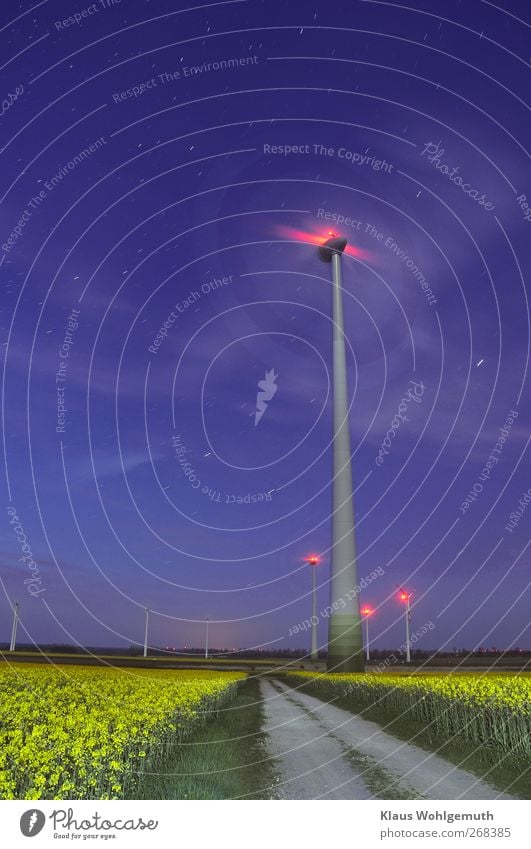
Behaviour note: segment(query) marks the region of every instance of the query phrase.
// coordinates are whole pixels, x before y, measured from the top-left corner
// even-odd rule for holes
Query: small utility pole
[[[15,651],[16,645],[16,640],[18,621],[18,615],[19,605],[17,601],[14,606],[14,612],[12,629],[10,645],[10,650],[11,652]]]
[[[150,609],[146,607],[145,612],[145,624],[144,645],[143,656],[146,657],[147,655],[148,639],[148,635],[149,619]]]

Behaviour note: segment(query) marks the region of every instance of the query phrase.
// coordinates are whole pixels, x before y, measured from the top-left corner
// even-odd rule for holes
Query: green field
[[[502,790],[531,798],[531,674],[506,672],[432,672],[424,670],[411,671],[402,669],[398,673],[333,675],[305,672],[287,672],[286,679],[292,687],[300,687],[313,695],[347,709],[366,719],[376,721],[393,735],[440,754],[454,763],[494,782]]]
[[[238,687],[245,679],[245,674],[237,672],[154,670],[128,670],[113,668],[27,664],[0,665],[0,795],[1,799],[135,798],[146,774],[159,771],[182,743],[237,696]]]
[[[400,668],[392,674],[332,675],[310,671],[256,672],[221,671],[207,668],[183,670],[134,668],[24,662],[0,664],[0,799],[128,798],[203,799],[272,798],[278,780],[276,760],[270,755],[270,740],[264,732],[264,709],[259,682],[261,676],[287,682],[296,694],[300,690],[375,722],[393,736],[436,753],[515,796],[531,797],[531,674],[506,672],[438,672]],[[311,748],[323,733],[317,727],[307,743]],[[355,740],[349,757],[356,759]],[[370,769],[380,768],[377,759]]]

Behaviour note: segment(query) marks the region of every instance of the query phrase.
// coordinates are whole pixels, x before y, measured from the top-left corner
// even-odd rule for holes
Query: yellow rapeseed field
[[[204,718],[219,708],[236,694],[238,680],[245,678],[244,673],[206,671],[142,670],[126,670],[108,667],[66,666],[15,664],[0,664],[0,799],[41,799],[122,798],[137,782],[143,771],[155,770],[171,747],[186,736]]]
[[[290,682],[310,685],[327,698],[346,697],[354,706],[379,708],[393,715],[414,719],[448,738],[455,736],[483,744],[498,745],[506,751],[521,755],[531,755],[531,674],[466,673],[454,674],[413,674],[408,676],[401,674],[320,674],[309,672],[289,673]]]

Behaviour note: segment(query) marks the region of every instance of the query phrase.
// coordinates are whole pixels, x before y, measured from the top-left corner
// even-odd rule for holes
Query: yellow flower
[[[180,739],[202,718],[217,710],[223,702],[235,695],[238,680],[245,674],[208,671],[140,670],[133,671],[106,667],[50,667],[37,664],[0,665],[0,797],[5,799],[76,798],[110,798],[123,791],[124,779],[133,784],[139,778],[134,766],[140,758],[156,766],[164,755],[164,747]]]

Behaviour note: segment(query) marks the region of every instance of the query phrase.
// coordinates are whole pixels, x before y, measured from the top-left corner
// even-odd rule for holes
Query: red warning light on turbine
[[[288,241],[293,241],[320,246],[325,243],[328,239],[338,237],[338,234],[331,230],[323,232],[322,228],[304,230],[282,225],[275,227],[276,234],[282,239]],[[372,262],[374,261],[374,255],[368,251],[362,249],[354,245],[347,243],[344,253],[356,258]]]

